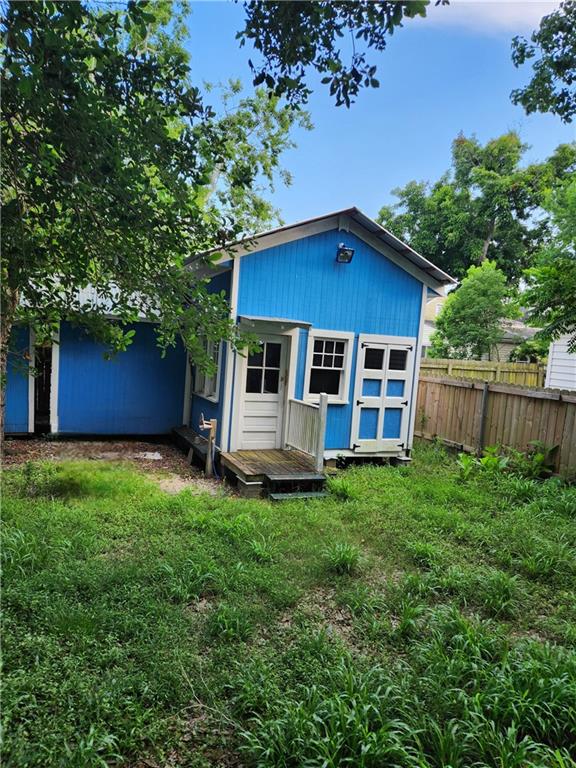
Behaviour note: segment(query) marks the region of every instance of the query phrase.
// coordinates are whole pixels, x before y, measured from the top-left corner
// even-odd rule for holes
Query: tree
[[[526,272],[528,288],[522,298],[524,303],[531,308],[531,323],[543,329],[539,335],[549,340],[555,339],[565,334],[569,334],[569,351],[576,353],[576,180],[571,179],[550,195],[547,203],[554,225],[553,239],[539,252],[536,266]]]
[[[278,96],[285,95],[294,104],[306,102],[311,91],[306,82],[306,71],[310,67],[322,75],[322,83],[328,86],[338,105],[350,106],[362,87],[380,87],[376,76],[376,66],[366,60],[367,51],[362,48],[384,51],[388,37],[408,19],[425,15],[429,0],[389,0],[382,2],[364,1],[320,0],[300,2],[250,0],[244,3],[246,22],[244,29],[237,35],[243,46],[247,40],[264,56],[262,65],[250,64],[254,73],[254,85],[264,84]],[[348,63],[341,44],[349,39]],[[436,4],[447,4],[447,0],[437,0]]]
[[[452,168],[434,184],[411,181],[404,188],[393,190],[400,202],[393,206],[383,206],[377,220],[446,271],[459,278],[465,275],[469,266],[490,258],[513,281],[518,280],[537,249],[548,235],[547,220],[535,218],[548,191],[576,170],[576,144],[560,145],[546,161],[522,167],[520,163],[527,148],[516,133],[510,132],[481,145],[476,138],[457,137],[452,146]]]
[[[512,59],[515,66],[519,67],[534,58],[532,79],[526,86],[512,91],[511,97],[513,102],[522,106],[528,114],[536,111],[556,114],[566,123],[571,122],[576,113],[576,0],[565,0],[557,10],[542,19],[538,30],[533,32],[529,43],[524,37],[514,37],[512,45]]]
[[[9,334],[15,321],[30,324],[39,339],[48,338],[60,320],[66,319],[83,326],[112,350],[126,349],[133,333],[127,325],[143,314],[157,320],[160,346],[172,345],[180,335],[199,365],[210,366],[201,338],[239,340],[223,296],[208,294],[202,273],[185,267],[185,259],[229,241],[272,215],[259,192],[258,181],[272,182],[293,121],[306,117],[258,93],[235,106],[228,100],[222,117],[203,105],[199,90],[190,85],[187,57],[179,41],[181,34],[170,3],[131,3],[112,10],[78,3],[13,2],[3,4],[2,139],[2,284],[0,321],[1,371],[4,385]],[[93,287],[99,301],[83,301],[79,288]],[[209,262],[208,257],[195,256],[198,262]]]
[[[432,337],[431,353],[435,357],[452,357],[462,359],[481,359],[483,355],[490,353],[503,337],[501,325],[504,319],[517,316],[517,310],[503,272],[497,268],[495,262],[486,260],[479,266],[471,266],[460,286],[450,293],[436,321],[436,329]]]

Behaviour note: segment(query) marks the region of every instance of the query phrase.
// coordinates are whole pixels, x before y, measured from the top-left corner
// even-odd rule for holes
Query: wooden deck
[[[232,472],[245,483],[261,483],[265,481],[279,482],[302,481],[324,481],[324,474],[320,474],[315,470],[315,458],[297,450],[241,450],[230,453],[221,453],[220,458],[221,464]]]

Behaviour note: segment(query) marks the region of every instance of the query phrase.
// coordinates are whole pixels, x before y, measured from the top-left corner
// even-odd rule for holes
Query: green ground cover
[[[360,466],[338,474],[326,499],[276,503],[184,492],[172,497],[129,465],[87,461],[29,465],[3,473],[3,765],[84,768],[103,765],[150,766],[434,766],[566,767],[576,765],[576,493],[555,480],[541,483],[498,473],[479,473],[462,480],[455,460],[438,447],[420,447],[410,468]]]

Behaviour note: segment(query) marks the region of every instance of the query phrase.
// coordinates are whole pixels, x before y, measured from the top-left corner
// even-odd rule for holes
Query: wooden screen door
[[[288,337],[277,335],[260,336],[261,347],[259,351],[248,356],[245,367],[243,384],[240,438],[240,449],[247,450],[277,449],[282,447],[282,430],[284,417],[287,346]]]
[[[372,453],[401,450],[407,445],[414,359],[416,339],[412,338],[363,334],[359,336],[351,438],[351,448],[358,453]]]

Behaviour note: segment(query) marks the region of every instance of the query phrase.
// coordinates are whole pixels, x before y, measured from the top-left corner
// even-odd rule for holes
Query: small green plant
[[[505,471],[507,468],[510,460],[508,456],[502,455],[499,446],[489,446],[484,449],[483,454],[484,454],[479,460],[481,469],[490,473],[499,473]]]
[[[408,552],[415,563],[421,567],[427,569],[431,568],[439,562],[441,558],[441,553],[438,547],[430,542],[419,541],[417,542],[409,542],[406,546]]]
[[[344,501],[354,499],[357,495],[352,483],[345,477],[337,476],[328,478],[327,487],[330,493],[337,498]]]
[[[325,551],[325,557],[328,569],[333,572],[339,574],[352,574],[357,570],[360,562],[360,551],[355,545],[345,542],[338,542]]]
[[[220,603],[213,612],[208,622],[208,631],[210,636],[227,642],[236,641],[246,641],[252,632],[252,627],[246,615],[235,607],[228,605],[224,603]]]
[[[460,478],[465,481],[468,480],[479,467],[479,461],[475,456],[465,453],[459,453],[457,462]]]
[[[274,559],[274,550],[270,540],[265,538],[263,535],[258,538],[251,539],[248,543],[252,557],[258,562],[263,563],[271,563]]]

